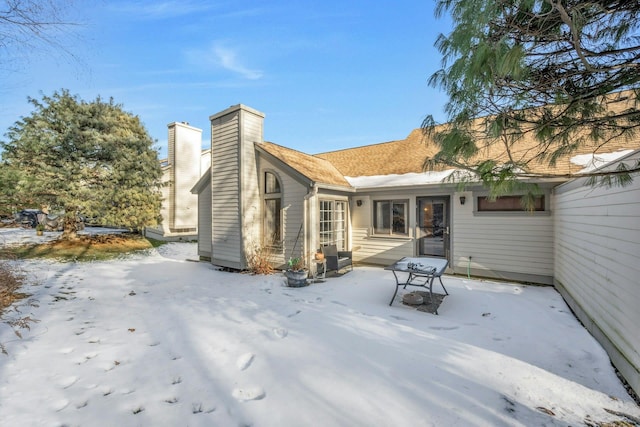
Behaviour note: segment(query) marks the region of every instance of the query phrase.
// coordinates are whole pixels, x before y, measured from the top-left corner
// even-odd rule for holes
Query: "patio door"
[[[418,247],[418,255],[425,256],[443,257],[449,260],[450,248],[450,243],[449,232],[450,228],[449,201],[449,196],[444,197],[425,197],[417,199],[417,227]]]

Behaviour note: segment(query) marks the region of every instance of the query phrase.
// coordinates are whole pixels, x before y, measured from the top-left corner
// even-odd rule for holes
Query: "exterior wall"
[[[638,305],[640,297],[640,174],[636,174],[633,184],[625,187],[596,188],[586,185],[583,180],[573,181],[557,188],[554,195],[555,209],[555,284],[579,318],[607,351],[612,361],[636,392],[640,394],[640,355],[639,338],[640,312]],[[640,154],[636,153],[629,160],[637,163]]]
[[[210,178],[208,178],[207,183],[199,194],[197,195],[198,199],[198,255],[201,259],[210,261],[212,256],[212,192]]]
[[[201,130],[184,123],[173,122],[168,125],[168,158],[163,161],[163,174],[161,179],[166,185],[161,188],[163,202],[160,211],[162,222],[154,227],[148,227],[144,230],[146,236],[159,240],[189,240],[197,238],[197,222],[198,218],[197,205],[197,196],[190,192],[191,188],[196,184],[204,171],[208,169],[209,159],[203,161],[203,153],[201,149]]]
[[[305,254],[305,214],[304,209],[306,196],[309,188],[290,174],[263,156],[259,158],[259,174],[260,196],[264,190],[264,173],[268,171],[274,173],[280,181],[282,198],[282,221],[281,228],[283,243],[281,249],[273,253],[273,264],[280,266],[285,264],[290,257],[297,257]],[[263,202],[262,198],[254,206],[259,207],[259,215],[254,223],[258,228],[258,233],[255,242],[263,245],[262,220],[262,212]]]
[[[170,123],[169,128],[169,158],[171,177],[169,200],[169,232],[174,233],[190,233],[195,234],[197,227],[197,196],[191,193],[191,189],[199,179],[201,175],[200,166],[202,131],[185,123]]]
[[[510,280],[526,281],[545,284],[552,284],[553,272],[553,217],[550,211],[529,213],[525,212],[477,212],[477,197],[487,195],[481,191],[457,192],[452,200],[452,255],[451,265],[455,273],[466,274]],[[465,196],[465,204],[461,205],[459,196]]]
[[[211,262],[217,265],[239,269],[246,269],[246,252],[251,241],[255,239],[256,219],[258,212],[254,209],[259,199],[256,168],[254,142],[262,141],[262,114],[245,106],[237,105],[210,117],[211,125],[211,151],[212,223],[212,251]]]
[[[405,256],[415,256],[417,249],[416,232],[417,212],[416,197],[445,196],[451,196],[452,191],[444,189],[439,185],[430,188],[398,191],[393,190],[370,192],[359,192],[352,196],[350,205],[351,217],[351,229],[353,256],[354,262],[382,265],[388,265]],[[373,201],[386,199],[409,200],[408,217],[409,233],[407,237],[396,237],[374,236],[373,231]],[[356,204],[360,201],[361,205]]]
[[[477,213],[474,199],[483,192],[455,192],[439,186],[408,191],[359,192],[352,197],[350,206],[352,222],[352,243],[354,261],[382,265],[387,265],[403,257],[417,255],[416,217],[417,197],[450,197],[450,271],[455,273],[547,284],[551,284],[553,275],[553,218],[550,212],[533,213]],[[405,237],[384,237],[372,235],[373,201],[381,199],[409,199],[409,235]],[[465,205],[460,204],[460,196],[466,196]],[[358,199],[362,205],[357,206]]]

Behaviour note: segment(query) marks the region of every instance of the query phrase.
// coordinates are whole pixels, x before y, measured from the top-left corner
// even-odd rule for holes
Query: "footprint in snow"
[[[242,371],[248,368],[251,364],[254,358],[254,354],[250,353],[245,353],[239,357],[236,363],[238,369]]]
[[[53,410],[57,412],[61,411],[66,408],[69,404],[70,403],[68,400],[64,399],[60,399],[53,402],[52,401],[52,406]]]
[[[266,395],[265,391],[259,386],[250,386],[252,387],[238,388],[234,389],[232,393],[233,397],[239,401],[262,400]]]
[[[71,376],[66,378],[65,378],[59,382],[59,385],[64,389],[66,389],[70,387],[75,384],[78,380],[79,378],[75,376]]]
[[[434,330],[441,330],[445,331],[454,330],[460,328],[457,326],[448,327],[442,326],[432,326],[428,328]]]
[[[403,321],[407,321],[410,320],[403,317],[395,315],[390,315],[391,318],[393,318],[397,320]]]
[[[274,327],[273,332],[276,337],[281,339],[286,337],[288,334],[288,330],[283,328],[275,328]]]
[[[288,315],[289,316],[286,316],[290,318],[295,316],[301,313],[301,310],[297,310],[296,312]]]

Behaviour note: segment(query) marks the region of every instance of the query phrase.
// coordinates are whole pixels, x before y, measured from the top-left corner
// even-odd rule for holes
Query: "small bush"
[[[274,251],[273,247],[263,246],[256,246],[252,254],[248,258],[248,263],[249,271],[254,274],[258,274],[265,275],[274,273],[273,263],[274,257]]]
[[[6,310],[17,301],[25,298],[29,295],[19,292],[26,279],[26,275],[13,261],[13,257],[5,251],[0,251],[0,322],[7,324],[12,328],[17,337],[22,338],[21,329],[30,329],[30,324],[37,321],[29,316],[17,317],[12,317],[6,316]],[[0,352],[4,354],[8,354],[4,345],[0,342]],[[33,302],[29,300],[28,305],[35,306]],[[14,311],[17,312],[18,308],[14,306]]]

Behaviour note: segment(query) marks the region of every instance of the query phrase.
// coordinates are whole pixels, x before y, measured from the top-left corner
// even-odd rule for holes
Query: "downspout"
[[[303,244],[303,254],[305,261],[308,266],[311,264],[311,256],[309,252],[309,240],[311,237],[308,231],[312,228],[311,225],[311,216],[309,213],[309,199],[316,196],[318,192],[318,186],[316,182],[311,182],[309,187],[311,187],[307,193],[304,197],[303,210],[304,237]]]

